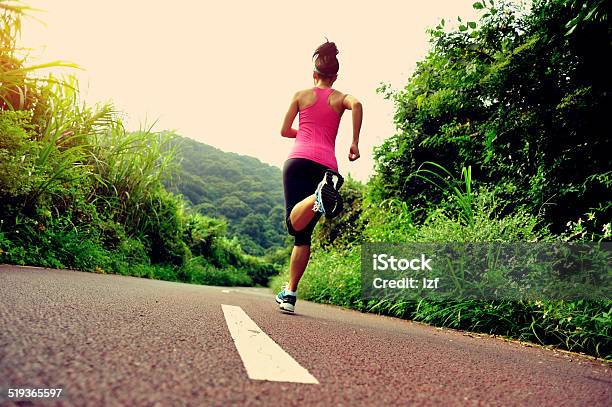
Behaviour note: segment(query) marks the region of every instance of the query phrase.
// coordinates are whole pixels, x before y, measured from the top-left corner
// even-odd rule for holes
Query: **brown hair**
[[[336,56],[339,52],[334,42],[329,42],[326,37],[326,42],[319,46],[314,52],[313,57],[317,57],[315,61],[315,72],[324,77],[329,78],[335,76],[339,69],[339,63]]]

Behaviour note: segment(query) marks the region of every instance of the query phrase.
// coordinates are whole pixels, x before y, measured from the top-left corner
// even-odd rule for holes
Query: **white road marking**
[[[222,304],[222,308],[230,333],[250,379],[257,380],[319,384],[318,380],[313,376],[261,330],[258,326],[240,307]]]

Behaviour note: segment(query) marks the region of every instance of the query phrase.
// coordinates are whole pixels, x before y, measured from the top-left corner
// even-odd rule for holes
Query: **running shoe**
[[[342,209],[342,200],[338,191],[344,181],[342,176],[336,172],[330,170],[326,170],[323,180],[319,183],[315,192],[315,203],[313,210],[323,213],[328,218],[334,218]]]
[[[296,300],[296,296],[292,295],[289,295],[285,293],[287,285],[286,284],[276,296],[275,299],[279,306],[282,311],[289,312],[293,313],[294,311]]]

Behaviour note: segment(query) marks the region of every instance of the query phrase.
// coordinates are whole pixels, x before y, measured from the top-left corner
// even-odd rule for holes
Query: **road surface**
[[[33,405],[219,406],[240,405],[300,406],[321,405],[335,406],[390,405],[612,406],[612,372],[608,364],[576,355],[448,330],[381,316],[361,313],[298,300],[295,316],[279,312],[271,294],[267,289],[211,287],[72,271],[0,266],[0,384],[2,405],[20,405],[6,398],[6,388],[63,388],[63,398]],[[274,359],[276,354],[290,359],[300,371],[284,372],[302,383],[253,379],[256,374],[264,374],[275,362],[261,364],[261,355]]]

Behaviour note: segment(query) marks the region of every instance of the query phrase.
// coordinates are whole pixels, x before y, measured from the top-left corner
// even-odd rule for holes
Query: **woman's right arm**
[[[343,104],[344,108],[352,111],[352,120],[353,134],[352,143],[350,148],[348,157],[350,161],[356,161],[360,156],[358,146],[363,115],[363,110],[361,102],[351,95],[346,95],[343,100]]]

